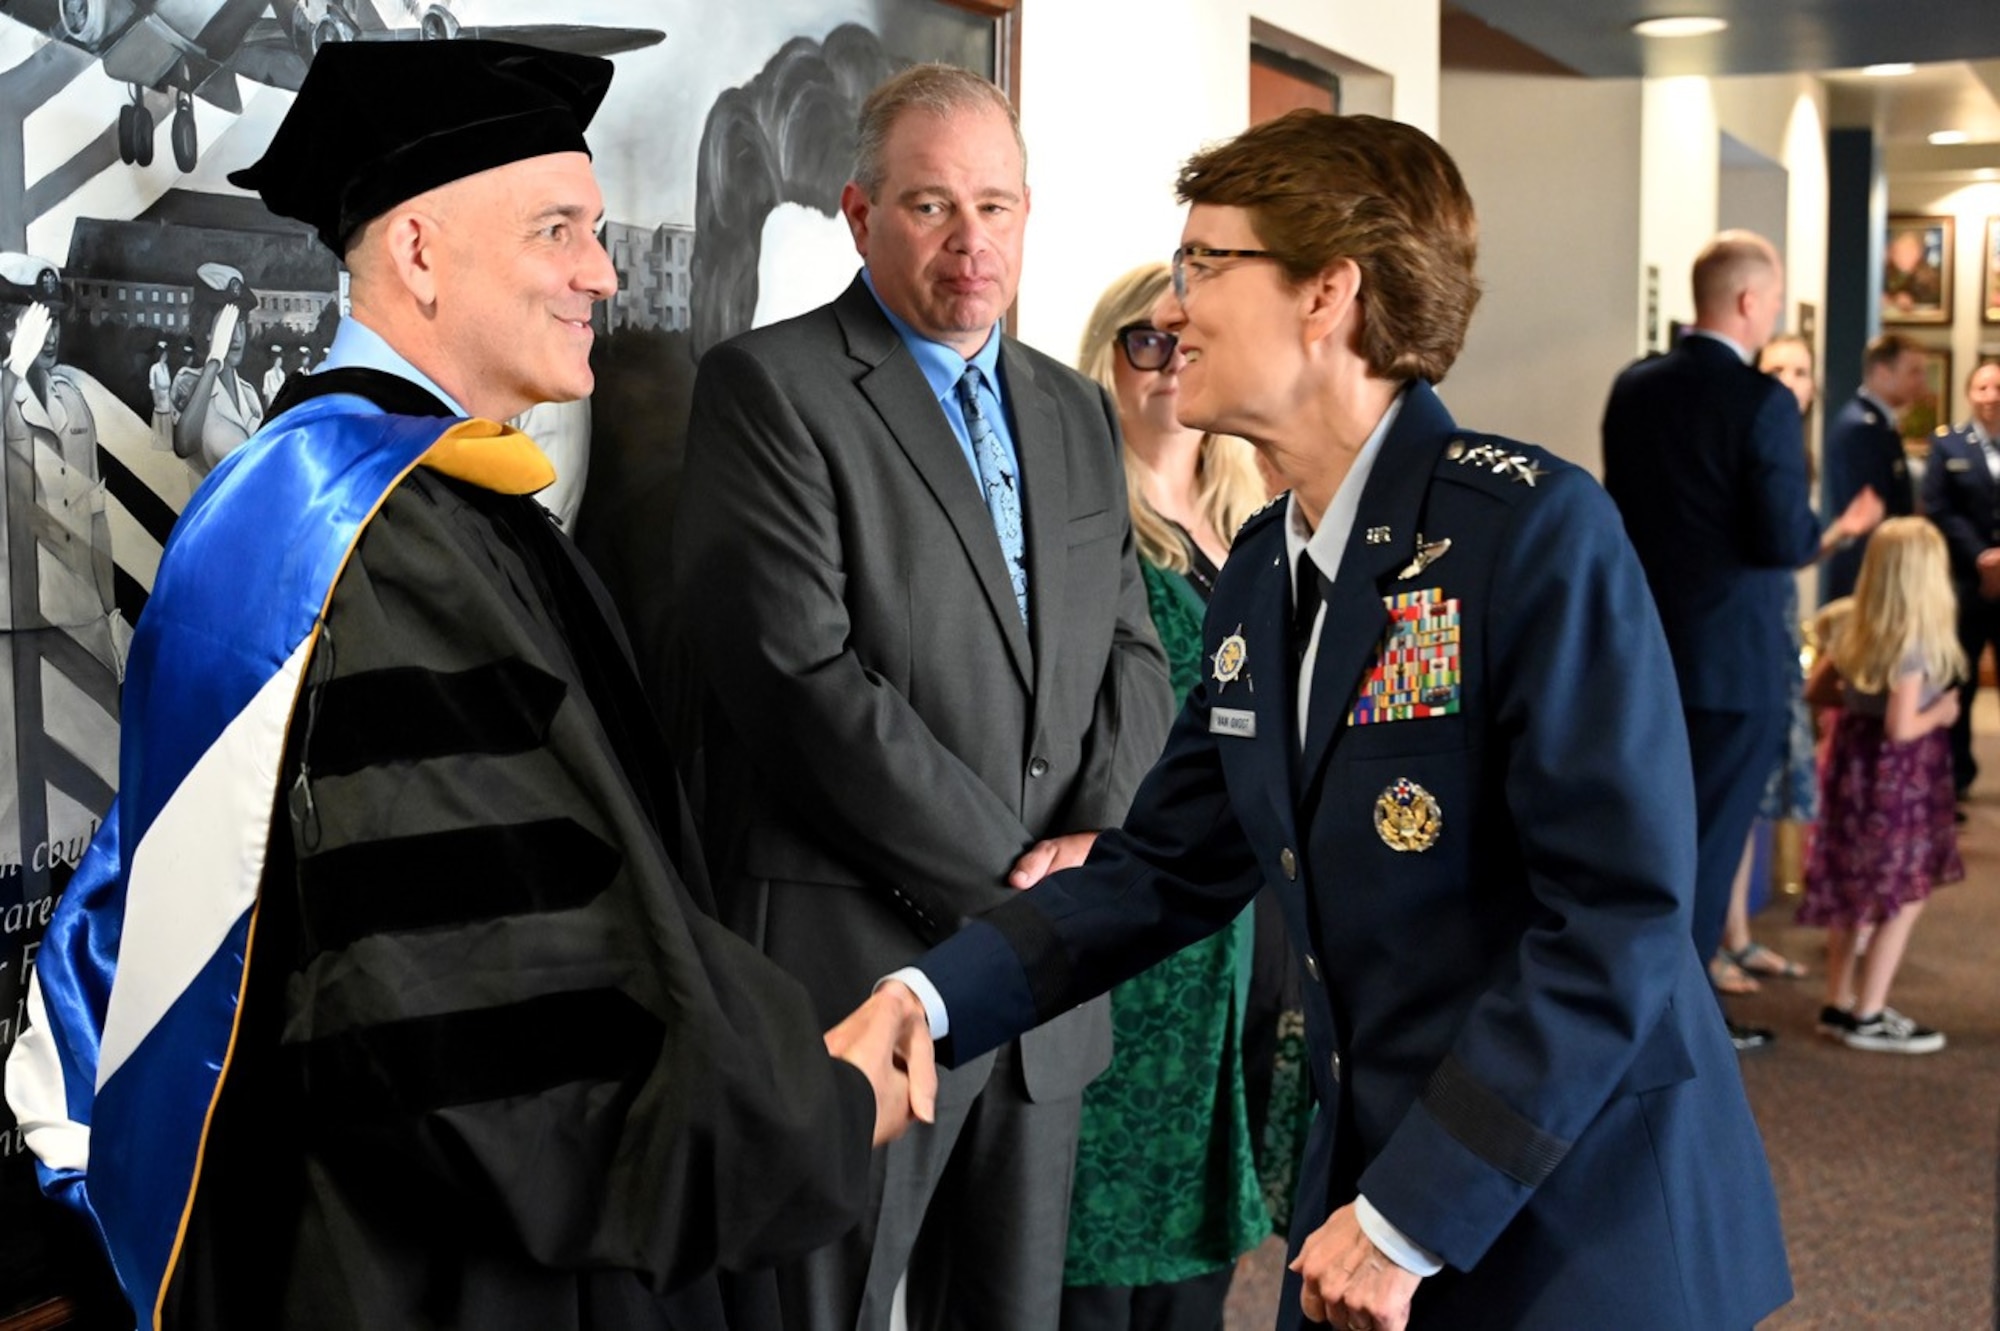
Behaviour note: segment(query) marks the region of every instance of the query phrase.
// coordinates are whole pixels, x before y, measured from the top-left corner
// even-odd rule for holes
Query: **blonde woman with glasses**
[[[1205,1331],[1219,1326],[1235,1258],[1255,1245],[1271,1228],[1253,1165],[1241,1043],[1253,940],[1253,913],[1245,910],[1232,925],[1113,990],[1113,1065],[1086,1089],[1071,1210],[1062,1318],[1063,1331]],[[1129,508],[1152,618],[1166,653],[1177,704],[1198,680],[1205,605],[1237,527],[1264,502],[1264,490],[1244,441],[1184,427],[1176,416],[1182,358],[1173,334],[1154,329],[1148,313],[1170,283],[1166,263],[1132,269],[1103,292],[1078,350],[1078,367],[1112,394],[1120,419]]]

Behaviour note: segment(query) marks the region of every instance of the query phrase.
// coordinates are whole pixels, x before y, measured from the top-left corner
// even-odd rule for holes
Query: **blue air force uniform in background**
[[[1840,514],[1864,486],[1873,487],[1884,502],[1885,518],[1912,515],[1917,511],[1913,486],[1895,414],[1865,391],[1858,392],[1829,422],[1823,444],[1822,481],[1823,511],[1829,515]],[[1821,568],[1821,603],[1852,594],[1867,541],[1861,538],[1830,554]]]
[[[1989,643],[2000,644],[2000,602],[1982,597],[1977,562],[1981,552],[2000,545],[2000,440],[1984,435],[1975,421],[1956,428],[1940,427],[1934,438],[1922,481],[1923,509],[1945,536],[1958,606],[1960,641],[1972,670],[1971,677],[1961,684],[1961,714],[1952,728],[1955,788],[1964,792],[1978,774],[1971,743],[1971,707],[1977,686],[1979,657]]]
[[[1680,686],[1677,699],[1692,752],[1699,851],[1691,932],[1698,957],[1708,959],[1720,942],[1734,877],[1763,792],[1782,756],[1798,668],[1787,600],[1796,570],[1814,558],[1821,534],[1811,506],[1797,399],[1775,379],[1755,369],[1741,348],[1711,332],[1695,329],[1668,352],[1630,365],[1613,384],[1603,420],[1604,481],[1651,587]]]
[[[1446,1267],[1418,1287],[1412,1327],[1745,1328],[1790,1297],[1773,1189],[1730,1046],[1688,935],[1695,853],[1692,787],[1673,669],[1646,583],[1613,506],[1588,475],[1533,448],[1459,432],[1427,384],[1412,383],[1373,463],[1321,623],[1303,746],[1296,713],[1285,503],[1245,524],[1206,616],[1204,672],[1122,829],[1103,835],[1086,867],[1059,875],[966,928],[917,963],[943,1000],[945,1058],[964,1062],[1226,924],[1264,882],[1277,892],[1306,972],[1306,1020],[1319,1113],[1304,1163],[1290,1249],[1356,1196]],[[1280,1304],[1284,1326],[1300,1318],[1295,1276]]]

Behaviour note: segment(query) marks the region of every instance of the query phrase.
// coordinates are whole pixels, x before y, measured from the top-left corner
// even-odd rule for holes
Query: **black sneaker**
[[[1845,1009],[1829,1005],[1821,1008],[1815,1028],[1819,1034],[1834,1040],[1842,1040],[1857,1028],[1858,1023],[1853,1013]]]
[[[1729,1037],[1735,1049],[1741,1052],[1764,1048],[1773,1043],[1777,1035],[1772,1029],[1738,1024],[1732,1021],[1725,1021]]]
[[[1886,1007],[1878,1014],[1869,1018],[1855,1018],[1855,1028],[1841,1037],[1847,1047],[1858,1050],[1907,1054],[1925,1054],[1941,1050],[1946,1044],[1945,1036],[1937,1030],[1921,1026],[1893,1009]]]

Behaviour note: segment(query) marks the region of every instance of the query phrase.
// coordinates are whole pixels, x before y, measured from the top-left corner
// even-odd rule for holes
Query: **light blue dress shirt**
[[[351,314],[341,319],[328,353],[317,370],[344,368],[361,368],[378,370],[412,382],[432,393],[461,417],[471,415],[454,398],[397,352],[378,334]]]
[[[1022,477],[1013,429],[998,368],[1002,332],[997,324],[980,350],[969,360],[952,348],[922,335],[883,303],[866,268],[861,275],[878,305],[911,354],[937,400],[956,437],[975,482],[984,483],[964,415],[957,398],[956,386],[969,364],[982,370],[979,398],[983,414],[996,432],[1013,476]],[[1026,483],[1022,488],[1024,510],[1026,503]]]
[[[922,335],[885,305],[876,290],[871,276],[864,267],[861,276],[881,310],[912,355],[952,429],[976,484],[983,484],[977,458],[955,388],[969,364],[982,370],[979,394],[983,414],[995,429],[1014,475],[1021,476],[1011,420],[998,371],[1001,338],[998,324],[979,351],[969,360],[950,347]],[[902,980],[916,992],[925,1006],[934,1038],[942,1038],[948,1031],[948,1019],[941,997],[929,980],[914,968],[904,968],[885,978]]]

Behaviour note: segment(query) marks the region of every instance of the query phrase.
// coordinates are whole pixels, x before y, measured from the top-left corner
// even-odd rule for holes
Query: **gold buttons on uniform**
[[[1296,881],[1297,875],[1297,859],[1292,849],[1288,847],[1281,849],[1279,857],[1279,866],[1287,881]]]

